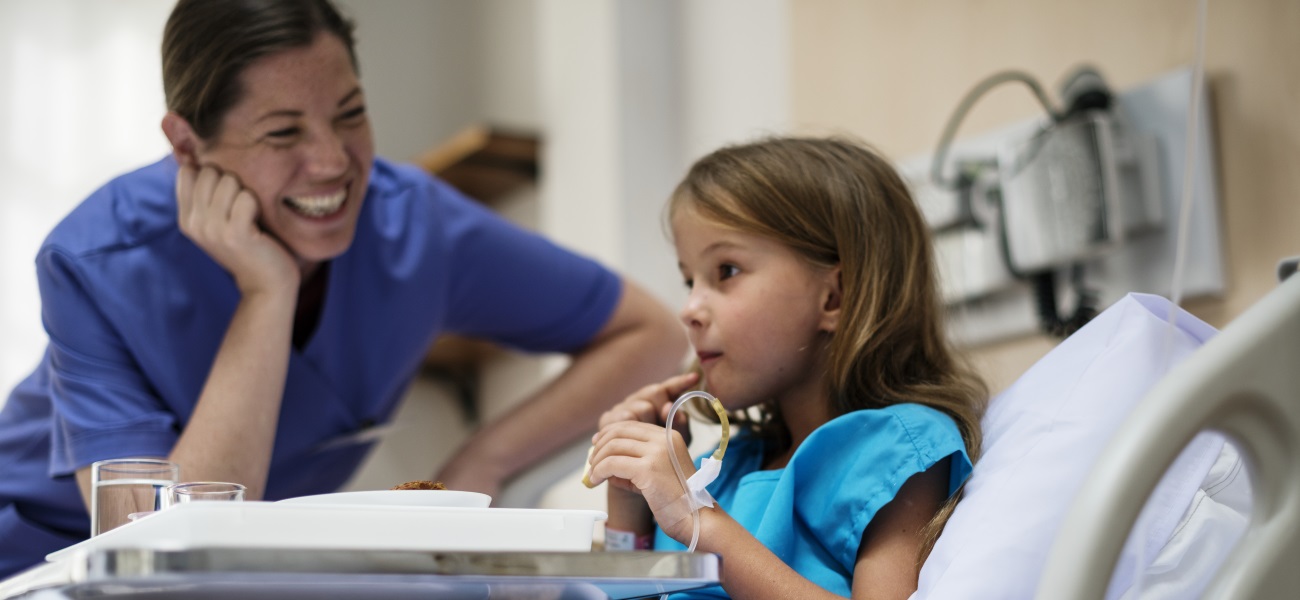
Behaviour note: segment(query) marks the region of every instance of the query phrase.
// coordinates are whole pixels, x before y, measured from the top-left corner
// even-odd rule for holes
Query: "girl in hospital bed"
[[[699,592],[702,597],[767,598],[907,598],[916,588],[920,566],[954,506],[980,445],[979,417],[988,393],[946,343],[927,226],[903,181],[886,160],[849,140],[782,138],[722,149],[696,162],[670,199],[668,215],[680,270],[690,294],[679,314],[698,358],[699,369],[641,389],[601,416],[590,462],[592,485],[609,480],[608,546],[681,550],[692,538],[693,520],[669,457],[693,474],[680,433],[670,449],[663,428],[673,400],[697,384],[720,399],[740,431],[731,441],[717,478],[708,488],[717,505],[699,510],[698,550],[722,555],[722,587]],[[673,425],[685,434],[684,418]]]

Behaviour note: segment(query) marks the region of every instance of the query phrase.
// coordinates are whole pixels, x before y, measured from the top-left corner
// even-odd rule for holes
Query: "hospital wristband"
[[[648,550],[653,547],[653,534],[638,535],[633,532],[606,528],[605,535],[605,551],[621,551]]]

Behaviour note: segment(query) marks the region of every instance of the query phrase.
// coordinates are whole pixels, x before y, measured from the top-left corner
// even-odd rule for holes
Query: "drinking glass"
[[[175,483],[179,477],[179,465],[162,459],[135,458],[96,461],[92,466],[91,515],[91,536],[95,536],[130,522],[127,516],[133,513],[157,510],[161,507],[163,489]]]
[[[237,483],[217,482],[186,482],[169,485],[164,491],[164,508],[180,504],[192,502],[221,501],[240,501],[244,499],[245,486]]]

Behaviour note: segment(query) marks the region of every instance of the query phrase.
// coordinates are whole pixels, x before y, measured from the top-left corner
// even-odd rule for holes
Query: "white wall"
[[[541,110],[545,141],[542,186],[542,230],[562,243],[594,255],[643,285],[671,307],[679,306],[685,296],[675,258],[661,228],[665,200],[692,160],[723,143],[747,140],[757,134],[784,131],[788,122],[788,32],[785,0],[711,0],[703,1],[613,0],[579,3],[562,0],[547,0],[538,4]],[[542,506],[603,508],[604,490],[587,490],[578,483],[582,443],[567,455],[572,472],[563,473],[554,465],[559,482],[541,499]],[[711,432],[701,431],[698,442],[708,445]]]
[[[159,51],[163,25],[174,0],[119,0],[108,2],[2,0],[0,4],[0,288],[0,401],[4,402],[10,389],[36,365],[47,339],[41,326],[34,257],[46,234],[69,210],[113,175],[162,157],[169,149],[158,125],[164,112]]]
[[[541,108],[546,140],[543,180],[542,230],[558,240],[606,260],[646,286],[673,307],[685,299],[675,261],[661,226],[664,201],[694,159],[722,145],[788,129],[789,118],[787,1],[783,0],[615,1],[577,3],[549,0],[539,3]]]
[[[456,0],[336,0],[341,10],[356,22],[355,43],[378,153],[393,160],[409,160],[449,137],[465,126],[483,118],[484,55],[480,50],[482,7],[479,3]]]

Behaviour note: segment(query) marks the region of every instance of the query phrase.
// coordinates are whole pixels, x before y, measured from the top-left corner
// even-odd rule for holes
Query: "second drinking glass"
[[[245,486],[237,483],[217,482],[184,482],[167,486],[163,493],[163,508],[186,503],[212,501],[240,501],[244,499]]]

